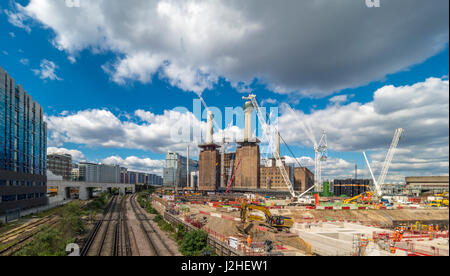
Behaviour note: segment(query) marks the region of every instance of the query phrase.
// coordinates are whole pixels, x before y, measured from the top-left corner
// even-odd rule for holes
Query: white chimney
[[[277,132],[276,137],[275,146],[275,150],[274,154],[276,158],[277,157],[281,159],[279,160],[276,161],[276,166],[278,167],[282,167],[283,165],[282,159],[280,155],[280,133]]]
[[[275,152],[275,156],[278,157],[276,156],[280,157],[280,133],[277,132],[276,137]]]
[[[207,117],[207,127],[206,140],[206,144],[213,144],[213,112],[209,111],[208,110]]]
[[[253,105],[251,101],[247,101],[244,106],[245,120],[244,139],[245,142],[252,141],[252,134],[253,136],[252,129],[252,116],[254,109]]]

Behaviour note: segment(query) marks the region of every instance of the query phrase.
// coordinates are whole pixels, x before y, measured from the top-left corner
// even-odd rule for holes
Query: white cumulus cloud
[[[383,78],[387,75],[406,69],[442,51],[448,44],[449,1],[445,0],[435,0],[432,5],[422,0],[385,0],[381,8],[373,9],[366,8],[365,1],[308,1],[286,0],[281,3],[270,0],[188,0],[184,1],[166,0],[145,1],[135,0],[82,1],[80,8],[68,8],[63,1],[43,0],[32,0],[24,6],[18,4],[6,11],[11,24],[29,30],[28,21],[36,22],[54,31],[53,45],[73,57],[87,49],[95,53],[110,51],[118,55],[102,67],[110,75],[112,81],[123,84],[129,81],[150,82],[154,76],[166,80],[172,85],[188,91],[200,92],[213,86],[221,77],[227,80],[240,91],[247,91],[249,85],[256,79],[278,93],[299,93],[310,96],[323,96],[347,88],[360,86]]]
[[[64,148],[50,147],[48,147],[47,150],[47,154],[70,154],[72,157],[72,162],[75,162],[86,161],[86,157],[85,156],[81,151],[77,150],[72,150]]]
[[[35,75],[39,76],[41,79],[46,80],[46,79],[53,80],[62,80],[61,78],[57,76],[55,71],[58,67],[55,63],[46,59],[43,59],[40,64],[40,69],[32,69]]]

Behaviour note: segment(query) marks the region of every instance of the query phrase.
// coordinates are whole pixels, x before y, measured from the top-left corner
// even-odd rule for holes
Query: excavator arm
[[[348,204],[358,199],[363,197],[365,194],[370,199],[372,195],[372,193],[370,192],[366,192],[361,194],[360,194],[349,199],[344,200],[343,204]]]

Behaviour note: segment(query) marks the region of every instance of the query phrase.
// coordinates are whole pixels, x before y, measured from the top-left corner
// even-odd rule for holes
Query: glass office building
[[[46,124],[43,119],[44,115],[42,107],[36,102],[25,92],[22,86],[15,84],[15,80],[0,66],[0,215],[11,213],[18,213],[22,210],[47,204],[46,187],[46,151],[47,129]]]

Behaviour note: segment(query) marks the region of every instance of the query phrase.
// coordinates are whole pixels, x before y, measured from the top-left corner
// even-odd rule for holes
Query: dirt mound
[[[237,226],[239,222],[228,220],[211,216],[207,216],[207,221],[205,225],[204,223],[204,227],[206,227],[219,233],[227,237],[230,236],[235,236],[239,233],[236,226]],[[203,222],[203,217],[204,219],[205,215],[200,214],[196,216],[197,221]]]

